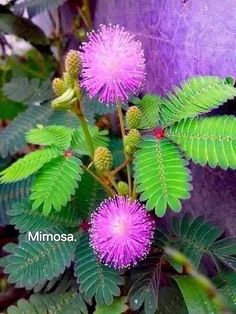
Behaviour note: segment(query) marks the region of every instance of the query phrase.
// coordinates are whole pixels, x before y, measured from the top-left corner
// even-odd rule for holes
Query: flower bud
[[[52,82],[52,88],[56,96],[60,96],[64,93],[66,89],[64,81],[60,78],[55,78]]]
[[[141,139],[141,136],[138,130],[134,129],[131,129],[127,135],[125,137],[124,142],[125,146],[125,150],[128,155],[132,155],[135,151]]]
[[[74,50],[70,50],[67,54],[65,60],[65,69],[68,74],[72,77],[76,78],[80,70],[80,57],[78,51]]]
[[[118,191],[120,195],[124,196],[129,194],[129,188],[127,183],[123,181],[119,181],[117,185]]]
[[[105,147],[99,147],[95,150],[94,157],[94,164],[98,172],[102,173],[110,170],[112,166],[112,155],[109,149]]]
[[[134,129],[138,128],[141,120],[141,116],[142,114],[140,110],[137,106],[133,106],[129,108],[126,114],[126,121],[127,127],[131,129]]]
[[[63,94],[52,101],[52,108],[55,109],[71,109],[71,105],[75,103],[77,100],[76,94],[74,89],[70,88],[68,88]]]
[[[63,75],[63,80],[66,88],[73,88],[75,84],[75,78],[71,76],[68,72],[64,72]]]

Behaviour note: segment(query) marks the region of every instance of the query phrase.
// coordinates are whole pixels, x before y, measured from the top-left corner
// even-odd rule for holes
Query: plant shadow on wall
[[[205,115],[236,95],[233,78],[228,77],[224,79],[212,76],[190,78],[164,97],[156,95],[145,95],[141,98],[133,97],[141,90],[145,80],[145,61],[141,43],[122,27],[109,25],[89,34],[80,52],[71,49],[65,57],[65,72],[51,83],[56,97],[51,101],[51,96],[44,100],[44,106],[32,106],[25,116],[19,115],[2,132],[4,141],[1,147],[2,157],[15,154],[18,149],[9,139],[8,132],[14,132],[16,125],[24,125],[25,142],[38,148],[1,170],[1,189],[4,194],[9,221],[19,232],[18,243],[7,243],[4,248],[6,254],[0,262],[7,277],[8,283],[27,290],[30,298],[22,299],[7,309],[7,313],[26,313],[29,309],[33,313],[136,313],[218,313],[235,312],[236,274],[236,238],[225,237],[222,230],[199,217],[195,218],[188,216],[174,218],[170,227],[161,227],[161,219],[169,208],[176,213],[181,211],[181,202],[191,197],[191,174],[187,160],[214,168],[218,166],[224,169],[236,169],[236,118],[229,115],[210,116]],[[18,100],[17,92],[19,84],[42,91],[46,82],[13,79],[2,87],[9,99]],[[100,126],[100,116],[117,111],[121,137]],[[45,236],[42,240],[30,241],[28,233],[35,235],[39,230]],[[26,122],[33,116],[39,118],[32,129]],[[73,241],[64,241],[62,235],[72,234]],[[46,234],[60,240],[47,241]],[[30,97],[38,96],[36,92]]]

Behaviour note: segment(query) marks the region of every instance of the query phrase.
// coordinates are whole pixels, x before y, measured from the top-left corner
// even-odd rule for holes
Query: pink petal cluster
[[[82,80],[81,84],[87,91],[90,97],[96,97],[102,102],[108,105],[120,102],[125,103],[128,99],[129,95],[137,93],[142,87],[145,77],[145,63],[144,52],[140,41],[134,39],[134,35],[131,34],[118,25],[101,25],[97,33],[91,32],[88,36],[88,42],[84,43],[82,48],[81,57],[83,67],[82,74]]]
[[[137,262],[148,254],[153,237],[154,223],[144,206],[139,202],[123,196],[116,196],[102,202],[97,210],[92,214],[91,221],[91,226],[89,231],[91,244],[95,252],[103,263],[119,269],[125,268],[136,264]]]

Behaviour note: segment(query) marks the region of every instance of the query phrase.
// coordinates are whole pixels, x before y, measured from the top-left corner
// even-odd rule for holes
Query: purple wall
[[[173,84],[177,84],[186,77],[198,74],[207,74],[223,76],[229,75],[236,76],[236,0],[230,0],[111,0],[97,0],[97,4],[95,16],[95,27],[102,23],[119,23],[137,35],[144,45],[147,62],[147,78],[146,91],[151,92],[163,93],[169,90]],[[190,212],[196,215],[202,215],[219,225],[230,234],[236,234],[236,173],[232,171],[224,171],[220,169],[203,168],[199,166],[191,165],[193,173],[193,183],[194,189],[191,200],[183,202],[184,212]]]
[[[147,81],[146,90],[153,92],[164,92],[169,90],[172,85],[191,75],[196,74],[236,75],[236,4],[235,0],[97,0],[95,25],[102,23],[119,23],[137,35],[144,45],[147,62]]]

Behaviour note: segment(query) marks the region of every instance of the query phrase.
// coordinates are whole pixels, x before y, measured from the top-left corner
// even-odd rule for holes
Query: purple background
[[[96,0],[95,25],[111,23],[123,25],[130,31],[136,34],[143,44],[147,61],[147,78],[146,91],[163,94],[184,79],[195,74],[225,76],[229,75],[236,76],[236,0],[115,0]],[[194,188],[191,200],[183,202],[184,212],[190,212],[196,215],[202,214],[208,219],[219,225],[230,234],[236,235],[236,174],[232,171],[224,171],[220,169],[203,168],[199,166],[191,165],[193,173],[193,184]],[[222,112],[232,113],[232,107],[236,103],[232,103],[227,107],[222,108]]]

